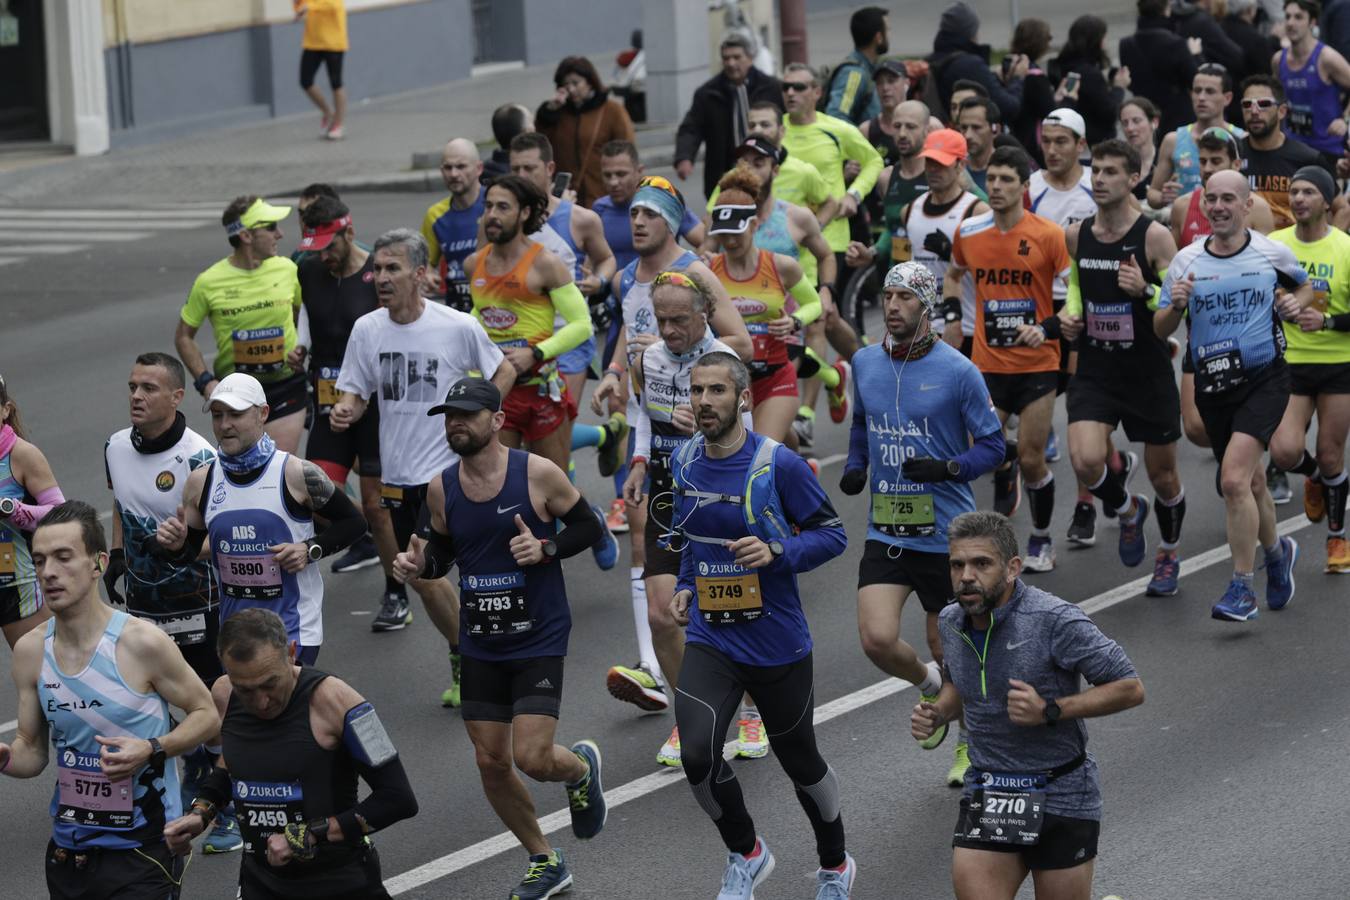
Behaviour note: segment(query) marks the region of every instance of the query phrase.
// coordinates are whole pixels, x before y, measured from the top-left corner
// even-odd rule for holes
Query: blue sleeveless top
[[[1198,157],[1198,147],[1191,127],[1196,123],[1191,123],[1177,128],[1175,132],[1177,138],[1173,154],[1174,176],[1181,185],[1181,194],[1185,194],[1202,186],[1201,172]],[[1245,137],[1245,130],[1225,122],[1220,125],[1236,137]]]
[[[106,737],[127,736],[148,740],[166,734],[174,727],[166,701],[157,694],[134,691],[122,677],[116,663],[116,645],[129,617],[125,612],[114,611],[87,666],[74,676],[59,669],[53,647],[56,620],[47,621],[39,685],[39,702],[49,725],[58,777],[50,808],[53,824],[53,840],[59,847],[75,850],[91,847],[127,849],[160,843],[165,823],[181,815],[180,785],[176,763],[169,759],[163,772],[152,772],[148,766],[125,780],[111,781],[102,772],[95,734]]]
[[[520,515],[532,534],[542,539],[556,535],[555,522],[541,520],[530,501],[527,470],[529,453],[511,448],[503,487],[493,499],[480,503],[467,499],[460,486],[458,461],[443,471],[441,478],[445,496],[445,518],[459,566],[461,598],[460,627],[460,652],[469,657],[492,661],[566,655],[571,622],[560,559],[521,568],[509,549],[510,540],[519,533],[513,517]]]
[[[753,243],[757,248],[784,255],[794,259],[799,259],[799,249],[790,236],[787,218],[787,202],[775,198],[769,217],[758,226]]]
[[[1286,133],[1319,151],[1338,157],[1342,154],[1343,138],[1327,133],[1330,123],[1341,117],[1340,88],[1334,83],[1328,84],[1321,79],[1317,70],[1320,55],[1327,45],[1319,40],[1305,66],[1295,71],[1288,67],[1288,48],[1281,50],[1279,62],[1279,77],[1285,88],[1289,111],[1284,123]]]

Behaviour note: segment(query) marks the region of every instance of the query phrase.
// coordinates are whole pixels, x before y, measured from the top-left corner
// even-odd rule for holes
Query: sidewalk
[[[449,137],[461,136],[490,143],[490,115],[503,102],[520,102],[531,108],[553,93],[551,65],[503,71],[473,79],[353,104],[344,141],[330,142],[319,139],[318,112],[206,132],[190,138],[114,151],[101,157],[68,157],[0,167],[0,205],[75,205],[108,206],[202,199],[225,201],[243,192],[287,197],[314,180],[333,182],[345,190],[442,190],[438,171],[410,169],[414,154],[437,153]],[[944,1],[915,9],[897,7],[891,18],[892,54],[918,57],[929,52]],[[809,52],[814,65],[835,63],[851,49],[848,33],[849,7],[812,14],[808,18]],[[1040,16],[1051,23],[1057,45],[1082,7],[1068,0],[1027,0],[1021,3],[1022,16]],[[984,23],[979,40],[1006,47],[1010,30],[1006,0],[972,0]],[[1106,44],[1113,53],[1120,36],[1133,30],[1133,3],[1128,0],[1108,0],[1109,10],[1099,12],[1112,28]],[[638,141],[655,164],[668,163],[674,123],[656,123]],[[601,72],[609,71],[613,56],[597,55]]]

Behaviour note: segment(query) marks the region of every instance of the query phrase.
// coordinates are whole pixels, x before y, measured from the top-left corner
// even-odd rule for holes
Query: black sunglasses
[[[812,88],[813,84],[802,82],[788,82],[786,81],[782,83],[784,92],[803,92]]]

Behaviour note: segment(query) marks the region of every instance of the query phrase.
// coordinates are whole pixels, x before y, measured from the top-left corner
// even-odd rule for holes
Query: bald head
[[[1212,235],[1226,242],[1239,239],[1245,232],[1247,218],[1253,203],[1247,178],[1236,170],[1222,170],[1211,175],[1204,188],[1202,207],[1211,225]]]
[[[1239,199],[1246,199],[1250,194],[1250,187],[1247,178],[1236,170],[1229,169],[1214,173],[1206,184],[1206,192],[1223,193],[1236,193]]]
[[[447,143],[443,152],[443,159],[455,157],[467,157],[475,160],[479,159],[476,145],[470,140],[463,138],[454,138]]]
[[[911,159],[922,150],[924,140],[929,130],[930,113],[926,105],[919,101],[910,100],[898,104],[892,113],[890,121],[895,134],[894,139],[901,158]]]
[[[482,172],[482,165],[476,145],[472,141],[462,138],[456,138],[449,141],[444,149],[440,168],[444,183],[453,196],[464,206],[476,199],[479,186],[479,178]]]

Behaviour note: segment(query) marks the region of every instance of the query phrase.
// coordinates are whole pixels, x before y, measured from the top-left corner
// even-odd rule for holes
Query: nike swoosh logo
[[[1132,252],[1137,248],[1137,245],[1126,245],[1122,247],[1123,251],[1127,253]]]
[[[921,384],[920,391],[926,391],[936,389],[938,389],[942,386],[939,384]]]
[[[497,514],[504,514],[519,507],[522,504],[518,503],[511,506],[504,508],[497,506]]]
[[[1006,650],[1012,651],[1016,649],[1029,642],[1030,639],[1023,639],[1025,640],[1015,643],[1009,642],[1006,646]]]

